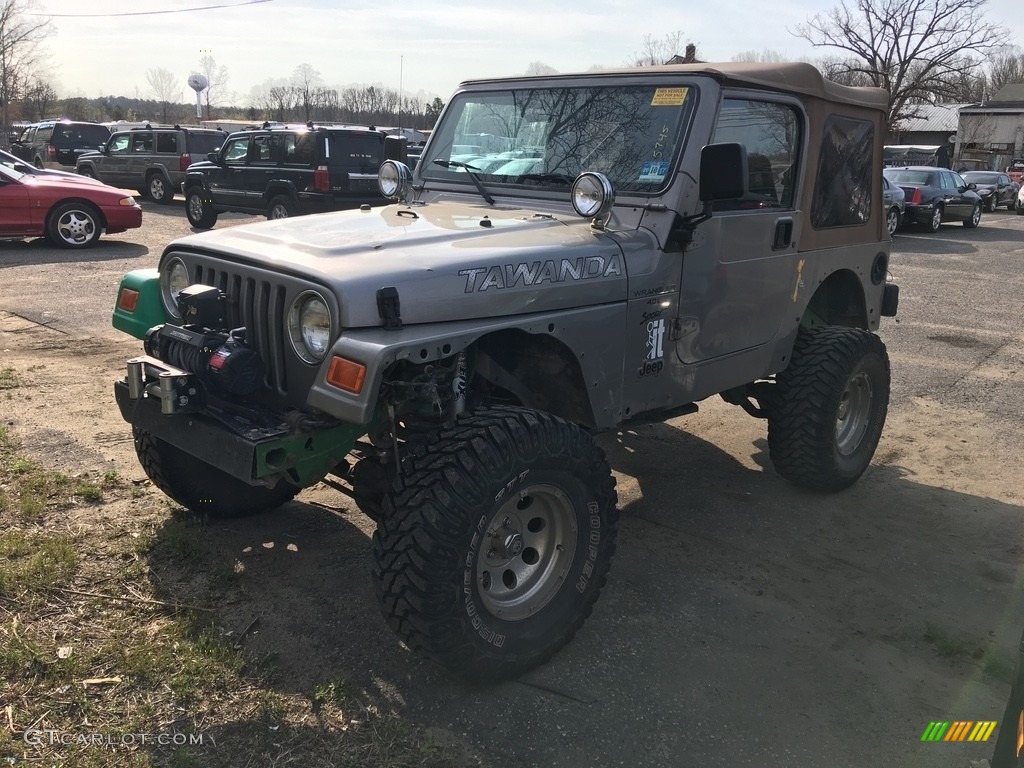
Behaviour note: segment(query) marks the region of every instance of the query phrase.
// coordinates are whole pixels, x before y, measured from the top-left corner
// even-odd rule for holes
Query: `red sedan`
[[[42,236],[59,246],[69,248],[85,248],[94,244],[103,231],[110,234],[141,226],[142,210],[134,198],[115,188],[84,178],[24,174],[0,164],[0,238]]]

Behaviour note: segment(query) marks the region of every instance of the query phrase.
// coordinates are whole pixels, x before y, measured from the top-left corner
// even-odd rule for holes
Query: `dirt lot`
[[[280,670],[275,683],[282,692],[308,691],[326,680],[348,679],[379,693],[399,714],[491,766],[964,766],[991,753],[990,744],[923,744],[918,740],[930,720],[1000,720],[1024,618],[1022,610],[1024,401],[1018,386],[1024,360],[1024,217],[987,213],[978,231],[947,224],[939,234],[899,233],[891,268],[902,289],[900,318],[882,326],[895,374],[889,419],[872,468],[853,489],[831,497],[801,492],[775,476],[768,461],[764,424],[719,401],[707,401],[696,416],[600,438],[616,473],[622,517],[619,549],[607,588],[578,638],[549,664],[518,681],[480,690],[464,687],[397,644],[377,611],[368,577],[370,522],[332,490],[313,488],[279,514],[244,522],[207,524],[204,566],[241,564],[241,578],[215,614],[220,626],[238,629],[258,620],[245,645],[252,653],[271,654]],[[36,243],[0,243],[0,369],[11,368],[20,385],[0,392],[1,420],[39,461],[68,473],[112,470],[141,481],[126,426],[113,403],[111,383],[140,345],[108,327],[111,302],[121,272],[154,264],[165,242],[188,231],[179,200],[169,208],[146,205],[144,229],[104,239],[96,250],[73,255]],[[76,526],[106,530],[144,519],[163,525],[172,512],[156,490],[73,513]],[[154,585],[163,599],[187,601],[200,574],[182,570]],[[255,220],[237,216],[218,227]]]

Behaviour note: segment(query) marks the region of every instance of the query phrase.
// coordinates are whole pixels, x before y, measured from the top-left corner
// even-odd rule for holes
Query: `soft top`
[[[751,86],[783,92],[794,92],[830,101],[853,104],[863,107],[885,111],[888,107],[888,93],[882,88],[845,86],[825,79],[816,67],[803,62],[775,63],[726,62],[722,63],[700,63],[600,70],[583,73],[467,80],[461,83],[460,87],[500,83],[507,84],[522,81],[598,78],[619,75],[666,76],[685,74],[710,76],[725,84],[735,86]]]

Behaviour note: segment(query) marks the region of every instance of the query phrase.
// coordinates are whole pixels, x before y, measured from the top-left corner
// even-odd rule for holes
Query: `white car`
[[[1024,215],[1024,185],[1022,185],[1018,192],[1015,205],[1015,210],[1018,215]]]

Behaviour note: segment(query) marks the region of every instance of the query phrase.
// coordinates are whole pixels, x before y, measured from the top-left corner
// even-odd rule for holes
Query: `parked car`
[[[14,155],[37,167],[61,170],[75,170],[78,155],[95,149],[109,138],[110,132],[106,127],[98,123],[66,120],[55,121],[51,120],[31,124],[16,142],[12,143],[11,150]]]
[[[0,238],[43,236],[56,245],[67,248],[85,248],[94,245],[103,231],[110,234],[141,226],[142,212],[134,198],[117,189],[81,177],[26,174],[0,164]]]
[[[883,202],[886,218],[887,228],[891,238],[902,222],[905,212],[905,194],[902,188],[889,181],[883,173],[882,179],[883,185]]]
[[[210,154],[208,160],[193,164],[186,173],[184,187],[187,217],[195,228],[208,229],[214,226],[219,213],[228,211],[264,214],[270,219],[356,207],[362,204],[382,204],[386,202],[377,185],[377,172],[384,159],[385,134],[372,129],[356,127],[315,127],[291,128],[269,127],[229,134],[219,152]]]
[[[1019,183],[1013,182],[1006,173],[994,171],[969,171],[962,174],[963,179],[970,184],[975,184],[977,194],[981,197],[985,210],[993,212],[1000,206],[1005,206],[1007,210],[1013,210],[1020,187]]]
[[[883,170],[884,177],[901,188],[905,194],[905,222],[919,224],[934,232],[938,231],[942,223],[952,221],[961,221],[966,228],[976,228],[980,222],[983,205],[982,199],[974,190],[974,184],[970,184],[960,175],[948,169],[925,166],[910,166],[901,168],[887,168]]]
[[[1024,215],[1024,186],[1022,186],[1018,192],[1015,204],[1015,209],[1018,214]]]
[[[76,165],[77,172],[84,176],[90,176],[116,187],[139,190],[140,194],[162,204],[171,203],[176,192],[181,190],[186,171],[193,162],[205,160],[208,154],[221,146],[228,134],[215,129],[185,128],[176,125],[138,128],[114,132],[100,149],[80,155]]]
[[[19,172],[31,175],[36,175],[79,178],[75,173],[68,171],[61,171],[41,168],[37,168],[32,165],[8,152],[0,150],[0,165]],[[97,181],[94,183],[102,183]]]

